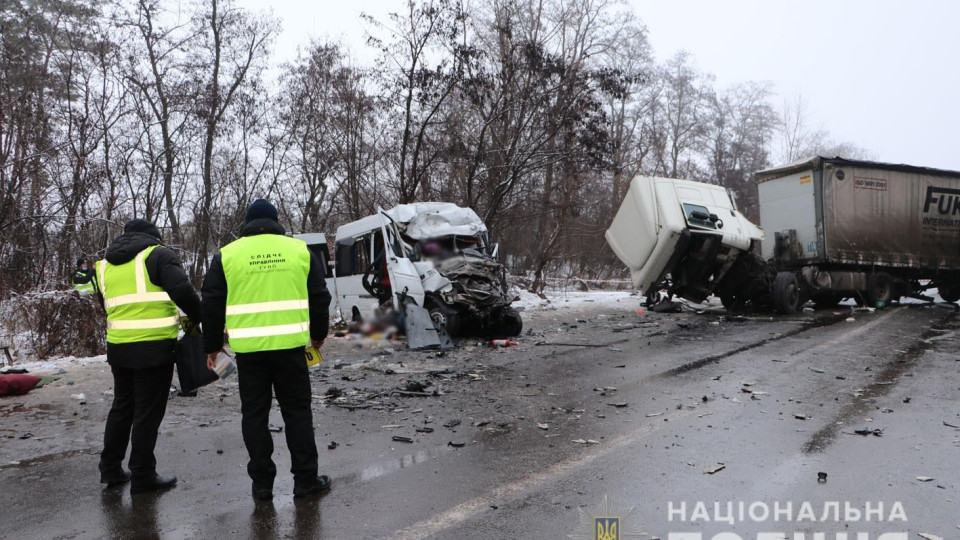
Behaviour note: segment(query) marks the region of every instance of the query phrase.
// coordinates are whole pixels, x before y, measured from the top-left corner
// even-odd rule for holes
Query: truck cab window
[[[711,220],[711,213],[705,206],[686,203],[682,204],[687,223],[691,226],[694,226],[702,228],[714,230],[717,229],[716,223]]]

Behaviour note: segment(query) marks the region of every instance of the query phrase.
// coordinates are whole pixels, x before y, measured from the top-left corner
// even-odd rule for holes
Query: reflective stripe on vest
[[[104,299],[104,303],[107,313],[107,342],[116,344],[169,339],[175,339],[178,335],[178,313],[175,305],[163,289],[149,281],[144,261],[157,246],[151,246],[138,253],[134,259],[124,264],[112,265],[105,260],[97,261],[97,284]]]
[[[73,288],[81,292],[94,292],[94,287],[92,281],[89,281],[85,283],[73,283]]]
[[[240,353],[294,348],[306,345],[309,340],[309,310],[307,281],[310,265],[310,254],[304,241],[273,234],[263,234],[239,238],[221,249],[221,260],[227,285],[226,326],[231,350]]]

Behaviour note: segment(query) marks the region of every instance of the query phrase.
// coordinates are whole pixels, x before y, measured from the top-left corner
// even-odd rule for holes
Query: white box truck
[[[737,211],[733,198],[720,186],[684,180],[636,177],[605,237],[615,253],[630,268],[635,287],[648,294],[648,306],[660,300],[661,291],[698,302],[715,293],[729,309],[774,307],[779,313],[796,313],[809,300],[827,308],[848,297],[868,306],[881,307],[906,295],[921,298],[927,289],[936,287],[944,301],[960,301],[960,172],[903,165],[818,156],[756,173],[762,231]]]

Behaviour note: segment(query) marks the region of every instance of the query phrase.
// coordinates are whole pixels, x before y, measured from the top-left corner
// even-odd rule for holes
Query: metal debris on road
[[[810,370],[816,373],[822,374],[825,373],[825,370],[821,369],[821,368],[809,367]]]
[[[544,430],[548,430],[549,428],[549,424],[545,423],[537,423],[537,427],[540,429]]]
[[[828,473],[824,472],[819,472],[817,473],[818,477],[818,482],[821,483],[826,483],[828,475]]]
[[[464,447],[466,443],[457,441],[459,442],[450,441],[449,443],[448,441],[448,446],[456,448],[460,448]]]
[[[882,437],[884,429],[880,428],[872,429],[866,428],[863,428],[854,430],[854,434],[865,436],[873,435],[877,437]]]
[[[930,482],[935,479],[934,478],[926,476],[917,476],[916,479],[917,480],[921,482]]]
[[[283,431],[283,426],[273,425],[269,425],[268,427],[269,431],[273,432],[278,433]]]
[[[718,463],[716,466],[708,467],[704,469],[704,473],[712,475],[720,471],[725,469],[725,464],[723,463]]]
[[[628,403],[626,402],[616,402],[607,404],[616,408],[623,408],[628,407]]]
[[[397,435],[393,435],[395,436],[392,436],[392,440],[396,442],[410,443],[414,442],[412,438],[404,436]]]
[[[807,420],[808,418],[806,415],[802,414],[794,414],[793,417],[799,420]]]

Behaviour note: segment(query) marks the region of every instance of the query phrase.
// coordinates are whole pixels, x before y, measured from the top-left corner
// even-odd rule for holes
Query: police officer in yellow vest
[[[92,281],[93,275],[93,271],[89,266],[85,258],[78,258],[76,262],[76,268],[71,279],[71,283],[74,288],[82,293],[92,293],[94,289]]]
[[[135,219],[125,224],[124,231],[108,248],[104,259],[97,262],[93,284],[107,315],[107,357],[114,379],[114,400],[106,422],[103,449],[100,460],[101,483],[111,486],[131,481],[131,494],[167,489],[176,485],[176,478],[157,475],[154,452],[159,428],[164,416],[173,373],[175,344],[178,334],[178,307],[193,321],[200,321],[200,299],[187,277],[175,252],[161,245],[161,234],[155,225],[143,219]],[[129,440],[131,444],[128,474],[122,467]]]
[[[242,435],[250,458],[247,469],[252,481],[253,497],[259,499],[272,499],[276,467],[272,459],[273,440],[267,424],[274,391],[284,420],[286,440],[291,457],[295,498],[326,492],[330,487],[330,478],[318,475],[318,457],[314,434],[311,405],[312,392],[304,352],[305,346],[311,343],[319,349],[328,332],[330,295],[326,288],[323,266],[302,241],[288,237],[279,222],[277,209],[266,200],[258,199],[248,207],[240,238],[224,247],[213,259],[202,286],[202,305],[205,346],[211,370],[223,345],[225,328],[231,350],[236,354],[242,417]]]

